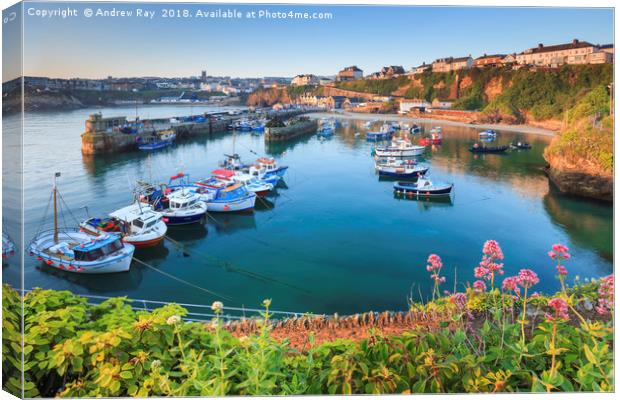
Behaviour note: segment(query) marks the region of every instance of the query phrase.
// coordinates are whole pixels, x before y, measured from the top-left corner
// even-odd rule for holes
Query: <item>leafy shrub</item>
[[[431,279],[435,279],[434,300],[426,304],[411,304],[411,308],[424,313],[427,324],[412,325],[410,331],[396,336],[387,336],[378,330],[370,331],[367,339],[357,342],[342,339],[315,346],[310,335],[308,351],[297,351],[285,341],[279,343],[270,336],[270,301],[265,299],[259,334],[235,337],[224,328],[220,316],[222,304],[216,301],[212,307],[217,316],[211,323],[183,322],[186,310],[173,303],[151,312],[132,310],[125,298],[111,299],[99,305],[88,305],[85,299],[65,291],[35,290],[24,296],[24,369],[27,396],[66,397],[270,395],[313,394],[557,391],[613,391],[613,326],[609,316],[613,311],[613,276],[570,288],[565,286],[568,249],[557,244],[549,254],[557,268],[563,290],[552,298],[527,291],[538,282],[534,271],[522,270],[519,276],[506,278],[501,286],[494,280],[501,275],[503,255],[496,242],[488,241],[483,249],[483,259],[474,274],[489,285],[476,283],[465,292],[436,297],[443,282],[441,258],[429,256]],[[20,297],[13,289],[3,285],[3,388],[19,394],[20,347],[19,322]],[[448,322],[434,325],[433,319],[443,315]],[[588,312],[588,304],[600,314]],[[516,285],[506,284],[512,278]]]

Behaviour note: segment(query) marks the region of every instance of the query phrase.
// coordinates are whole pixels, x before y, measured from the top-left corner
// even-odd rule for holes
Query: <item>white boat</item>
[[[430,133],[439,133],[441,134],[442,132],[442,128],[440,126],[437,126],[433,127],[430,131]]]
[[[200,222],[204,219],[207,211],[207,204],[201,200],[201,198],[186,187],[182,187],[166,195],[169,207],[162,209],[163,221],[168,225],[182,225]]]
[[[377,146],[374,150],[376,157],[410,157],[417,156],[423,154],[425,150],[425,146],[420,146],[412,144],[409,140],[398,139],[400,140],[392,141],[392,145],[386,146]]]
[[[160,212],[155,212],[150,204],[137,202],[129,206],[122,208],[111,213],[109,218],[90,218],[79,225],[84,232],[96,235],[113,232],[117,232],[121,234],[125,243],[129,243],[138,248],[152,247],[162,242],[167,231],[167,227]]]
[[[2,257],[4,258],[13,255],[15,252],[15,245],[11,239],[8,234],[3,231],[2,234]]]
[[[206,203],[210,212],[238,212],[253,211],[257,195],[248,191],[245,186],[237,183],[230,183],[214,177],[198,181],[188,189],[199,196],[202,201]]]
[[[55,173],[53,188],[54,229],[38,233],[29,244],[29,253],[49,266],[54,268],[71,272],[89,274],[124,272],[129,270],[135,247],[130,244],[122,242],[120,235],[110,233],[94,236],[74,228],[59,228],[57,213],[58,207],[56,178],[60,177],[60,173]]]
[[[225,170],[216,170],[212,172],[212,176],[218,179],[226,181],[230,183],[237,183],[245,186],[248,191],[255,194],[260,197],[264,197],[274,188],[274,184],[264,181],[253,175],[239,171]]]
[[[492,130],[493,129],[489,129],[479,133],[479,136],[482,137],[491,138],[495,138],[497,135],[496,131]]]

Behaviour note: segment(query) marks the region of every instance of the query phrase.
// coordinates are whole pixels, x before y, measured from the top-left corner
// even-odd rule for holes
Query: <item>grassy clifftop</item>
[[[406,98],[416,98],[431,101],[437,99],[454,101],[453,108],[467,110],[480,110],[492,120],[496,115],[496,119],[511,117],[521,121],[529,117],[540,120],[555,118],[562,119],[565,112],[575,106],[582,97],[594,89],[607,86],[613,79],[613,64],[598,65],[566,66],[559,69],[531,71],[527,69],[514,70],[506,68],[473,69],[455,72],[441,73],[426,72],[410,79],[405,77],[377,80],[360,80],[349,82],[337,82],[336,86],[342,89],[385,95],[397,95]]]

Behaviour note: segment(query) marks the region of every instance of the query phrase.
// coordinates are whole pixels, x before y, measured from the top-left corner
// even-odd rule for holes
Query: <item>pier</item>
[[[265,127],[265,141],[267,142],[286,141],[302,135],[316,133],[318,128],[318,121],[315,119],[311,119],[307,120],[301,120],[287,126],[279,127]]]
[[[128,120],[126,116],[112,117],[105,117],[100,113],[91,114],[85,123],[85,132],[81,135],[82,141],[82,153],[86,155],[109,154],[137,150],[138,144],[147,141],[154,135],[162,131],[171,130],[175,132],[177,141],[182,141],[193,137],[221,132],[225,132],[229,126],[241,119],[251,119],[259,116],[258,114],[247,112],[236,115],[231,115],[227,113],[208,113],[190,116],[152,119],[142,119]],[[277,111],[271,110],[260,115],[269,118],[275,117],[284,120],[308,111],[298,110],[291,110]]]

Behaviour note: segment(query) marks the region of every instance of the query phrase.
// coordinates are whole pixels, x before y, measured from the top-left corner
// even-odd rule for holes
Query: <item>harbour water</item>
[[[473,282],[473,269],[480,260],[482,244],[488,239],[498,240],[504,251],[507,276],[523,268],[533,268],[542,280],[535,290],[550,291],[557,289],[554,265],[545,255],[554,242],[569,245],[573,257],[565,264],[572,276],[599,277],[613,272],[612,206],[563,196],[550,187],[543,171],[542,153],[549,137],[499,131],[497,145],[519,140],[531,142],[532,150],[511,151],[504,155],[473,155],[466,149],[479,137],[475,128],[444,126],[444,144],[426,150],[432,179],[453,182],[456,190],[450,202],[404,200],[393,197],[392,181],[383,181],[375,173],[370,144],[364,140],[364,121],[347,120],[330,139],[320,140],[315,134],[287,142],[265,145],[263,137],[245,133],[236,134],[236,150],[247,163],[265,154],[290,167],[276,195],[258,201],[254,214],[212,214],[204,225],[169,228],[170,239],[162,247],[138,253],[134,256],[170,275],[226,296],[226,305],[256,307],[266,298],[272,298],[275,309],[305,312],[349,314],[354,312],[406,309],[408,296],[418,300],[429,295],[431,283],[425,265],[430,252],[442,256],[447,281],[442,289],[463,289],[465,282]],[[84,121],[91,112],[102,111],[104,116],[135,116],[135,107],[27,114],[25,118],[24,157],[25,239],[27,243],[40,226],[49,198],[53,171],[60,171],[59,190],[76,220],[105,214],[130,203],[132,184],[139,178],[167,183],[168,177],[182,171],[196,179],[208,176],[225,154],[233,152],[233,139],[230,132],[194,139],[150,155],[138,152],[96,157],[83,156],[80,151],[80,135],[84,129]],[[78,293],[203,304],[210,304],[216,297],[134,262],[129,273],[95,276],[83,276],[50,269],[25,256],[24,286],[65,289]],[[154,106],[137,109],[141,118],[197,114],[212,107]],[[19,287],[18,259],[3,268],[3,281]],[[19,117],[6,117],[5,128],[19,126]],[[10,224],[14,214],[3,216],[11,237],[17,237]],[[71,214],[65,214],[65,223],[76,225]],[[11,180],[4,192],[11,194]],[[46,228],[52,223],[48,214]],[[433,126],[422,125],[427,132]]]

